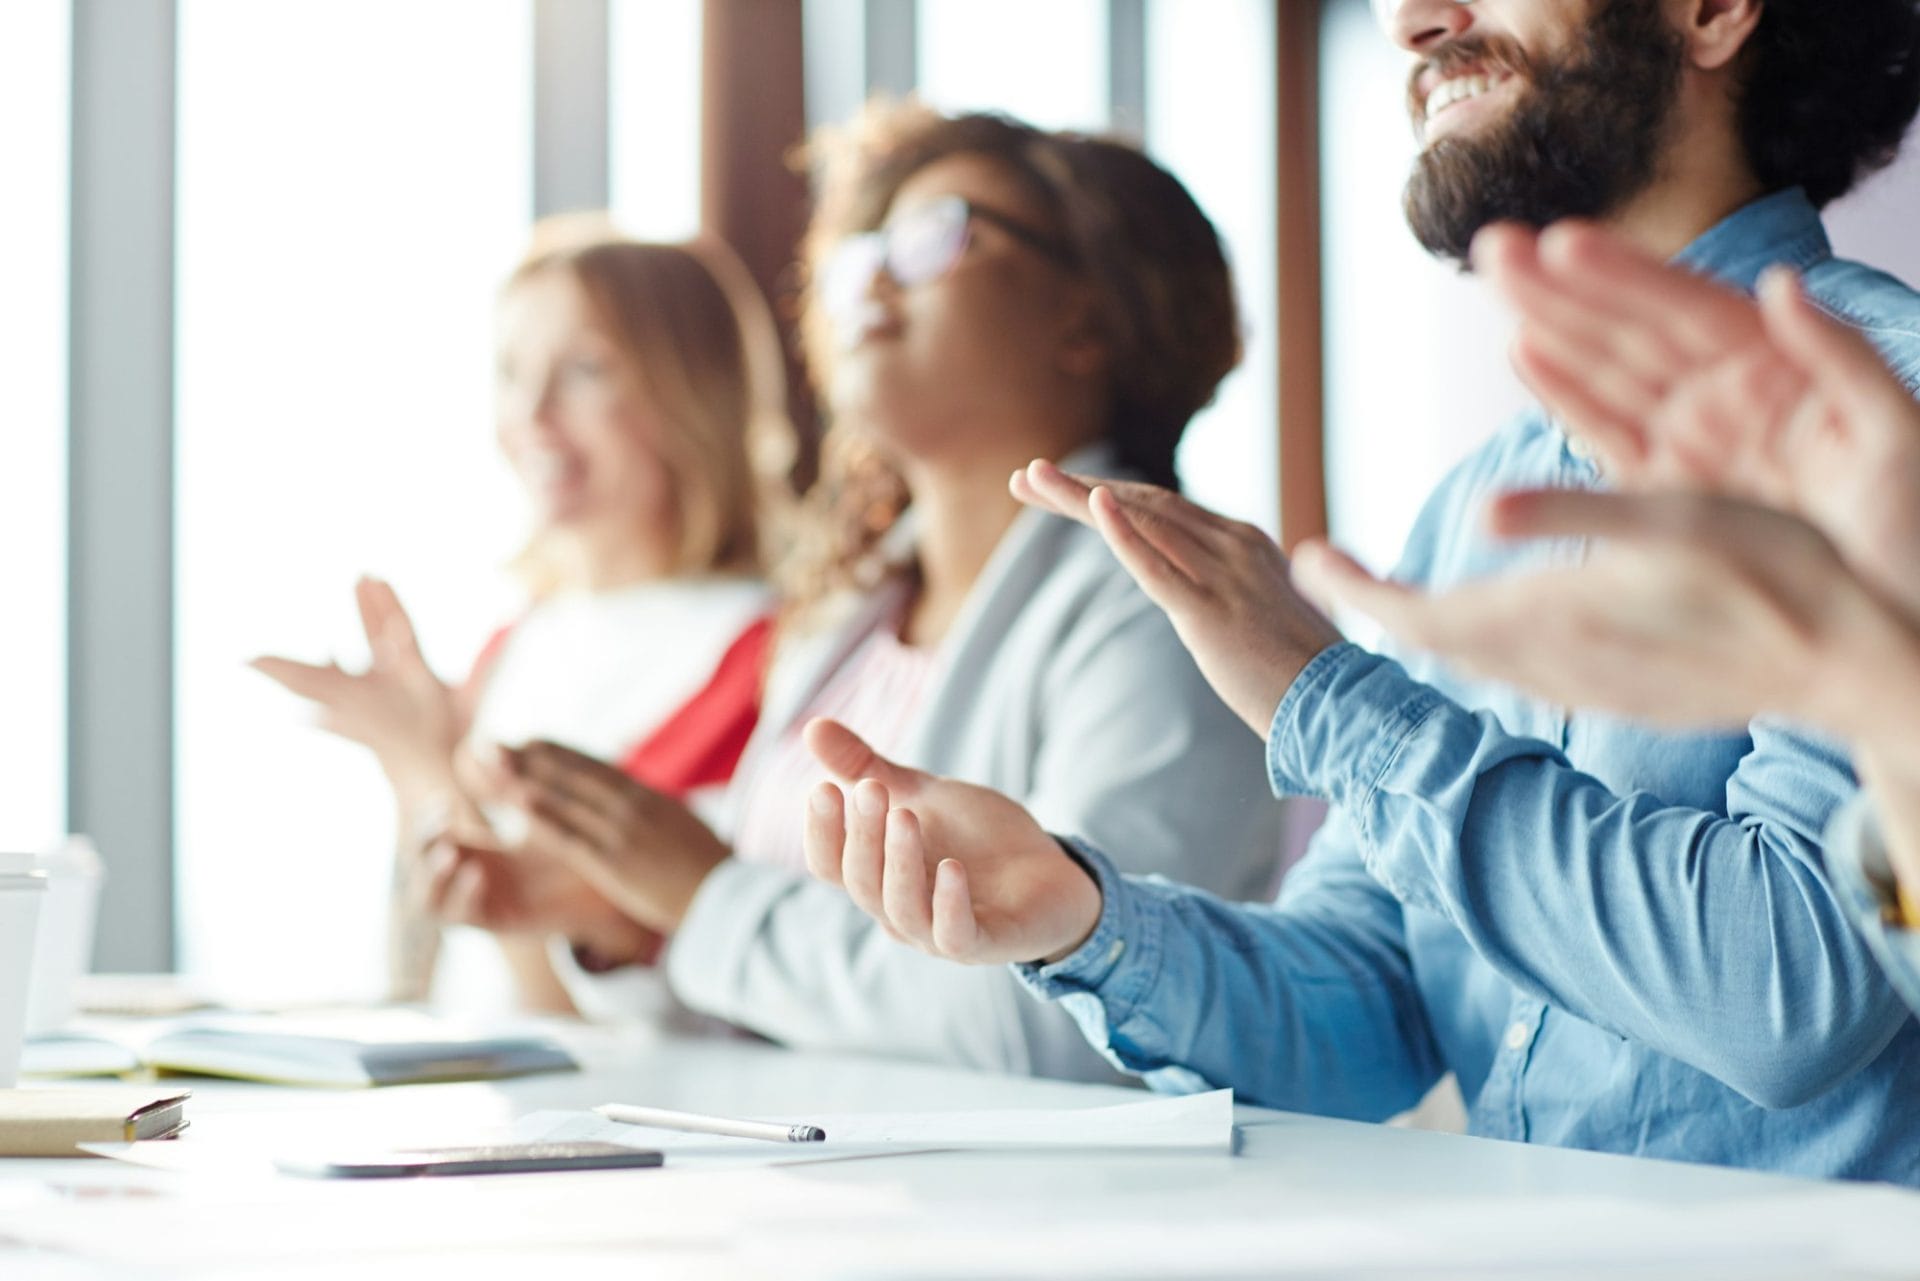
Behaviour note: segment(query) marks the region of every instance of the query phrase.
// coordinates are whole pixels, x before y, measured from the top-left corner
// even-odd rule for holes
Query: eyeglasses
[[[1075,265],[1074,255],[1066,245],[1010,217],[957,196],[946,196],[914,207],[892,217],[882,228],[845,237],[831,252],[821,277],[821,298],[830,315],[846,315],[859,306],[878,272],[883,270],[900,286],[911,287],[936,279],[954,267],[970,242],[970,226],[977,221],[991,224],[1058,265],[1069,268]]]
[[[1406,4],[1408,0],[1372,0],[1374,14],[1381,27],[1391,33],[1398,13]],[[1454,4],[1465,5],[1473,4],[1475,0],[1453,0]]]

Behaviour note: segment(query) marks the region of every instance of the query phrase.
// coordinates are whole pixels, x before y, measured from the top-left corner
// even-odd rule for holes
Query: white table
[[[736,1172],[652,1170],[355,1184],[146,1170],[102,1160],[0,1160],[0,1277],[8,1281],[87,1281],[108,1276],[218,1277],[548,1276],[604,1267],[637,1277],[832,1276],[885,1277],[1193,1275],[1458,1276],[1698,1277],[1920,1276],[1920,1194],[1823,1184],[1243,1109],[1240,1154],[930,1153]],[[733,1115],[1101,1105],[1141,1097],[1123,1089],[1018,1079],[861,1058],[788,1052],[748,1042],[567,1031],[586,1071],[503,1083],[328,1092],[197,1081],[186,1144],[324,1137],[346,1147],[469,1142],[527,1112],[621,1099]],[[1868,1261],[1910,1259],[1907,1271],[1835,1263],[1809,1232],[1884,1234]],[[25,1248],[9,1239],[55,1221],[85,1230],[80,1253]],[[1683,1245],[1661,1244],[1677,1220],[1689,1225]],[[584,1215],[597,1230],[571,1235],[567,1215]]]

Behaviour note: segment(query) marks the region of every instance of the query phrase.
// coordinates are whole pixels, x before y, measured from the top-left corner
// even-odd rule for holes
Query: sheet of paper
[[[939,1150],[1163,1150],[1232,1152],[1233,1142],[1233,1098],[1230,1089],[1195,1095],[1147,1098],[1139,1102],[1087,1109],[1043,1109],[818,1115],[770,1118],[784,1124],[806,1122],[826,1130],[825,1143],[781,1144],[672,1131],[608,1121],[594,1113],[539,1112],[516,1124],[513,1136],[517,1141],[602,1140],[665,1151],[670,1164],[709,1159],[774,1164]]]

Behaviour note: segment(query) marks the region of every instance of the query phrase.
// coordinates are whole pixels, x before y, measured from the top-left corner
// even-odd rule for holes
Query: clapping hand
[[[463,780],[485,808],[504,806],[525,815],[525,831],[509,842],[513,852],[547,858],[571,870],[627,915],[664,935],[677,928],[705,877],[730,854],[725,844],[685,805],[638,782],[610,764],[552,742],[536,742],[518,748],[496,747],[478,749],[463,762]]]
[[[1160,486],[1073,476],[1042,460],[1014,473],[1009,488],[1017,499],[1097,529],[1148,597],[1165,611],[1208,682],[1227,705],[1257,734],[1264,738],[1283,697],[1297,675],[1317,653],[1342,640],[1337,629],[1293,589],[1286,557],[1272,539],[1258,527],[1217,515]]]
[[[1920,611],[1920,408],[1866,339],[1813,304],[1791,273],[1777,270],[1762,280],[1759,303],[1685,270],[1656,261],[1594,226],[1565,223],[1539,234],[1512,225],[1489,229],[1475,243],[1474,266],[1521,314],[1514,356],[1517,370],[1572,432],[1595,449],[1611,482],[1628,489],[1687,488],[1723,493],[1791,511],[1818,527],[1862,574]]]
[[[279,657],[256,658],[250,665],[294,693],[317,704],[321,728],[369,747],[397,786],[438,790],[451,781],[453,749],[465,731],[465,716],[453,692],[427,667],[411,622],[393,589],[381,579],[361,578],[354,593],[372,658],[365,672],[350,672],[333,663],[316,665]]]
[[[1552,491],[1506,495],[1489,510],[1494,533],[1508,538],[1577,537],[1597,540],[1585,563],[1468,583],[1435,596],[1374,578],[1356,562],[1323,545],[1303,546],[1295,563],[1301,587],[1329,607],[1349,607],[1373,618],[1407,646],[1439,654],[1460,668],[1523,688],[1561,705],[1596,706],[1662,724],[1742,726],[1761,714],[1780,714],[1850,736],[1884,731],[1889,713],[1906,722],[1888,677],[1915,664],[1920,635],[1905,611],[1849,569],[1827,537],[1796,516],[1724,496],[1694,493],[1614,494]]]

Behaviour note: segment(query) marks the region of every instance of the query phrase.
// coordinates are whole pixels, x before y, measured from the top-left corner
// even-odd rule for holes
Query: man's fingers
[[[1339,587],[1351,579],[1371,579],[1370,574],[1354,558],[1323,540],[1310,538],[1297,545],[1290,563],[1291,578],[1297,590],[1325,613],[1330,613],[1343,603],[1338,594]]]
[[[1093,486],[1063,471],[1047,460],[1036,460],[1014,474],[1010,482],[1010,491],[1017,500],[1084,524],[1092,524],[1092,519],[1087,504]]]
[[[1164,549],[1165,529],[1161,541],[1151,540],[1139,528],[1135,514],[1125,509],[1109,488],[1096,489],[1090,503],[1095,527],[1121,564],[1154,602],[1170,612],[1191,602],[1201,590],[1198,583],[1210,556],[1188,540],[1185,556],[1178,560]]]
[[[1854,412],[1880,413],[1893,408],[1913,417],[1908,390],[1886,365],[1878,351],[1864,335],[1827,314],[1807,296],[1798,276],[1784,268],[1768,272],[1760,281],[1759,292],[1764,323],[1771,338],[1796,366],[1836,403]]]
[[[1475,235],[1470,250],[1470,261],[1475,273],[1488,279],[1528,270],[1539,271],[1538,258],[1539,232],[1530,226],[1513,222],[1499,222],[1488,225]]]
[[[1638,543],[1739,538],[1747,505],[1718,495],[1678,492],[1632,494],[1563,490],[1535,490],[1505,494],[1490,504],[1488,524],[1496,535],[1505,538],[1586,538]]]
[[[968,960],[978,954],[981,943],[981,931],[974,911],[966,869],[960,861],[949,858],[941,861],[935,870],[932,897],[932,943],[938,953],[956,960]]]
[[[1521,379],[1562,422],[1597,454],[1606,470],[1615,475],[1630,476],[1643,465],[1649,453],[1642,418],[1658,404],[1652,392],[1615,382],[1606,389],[1607,395],[1596,394],[1598,388],[1534,340],[1533,335],[1523,333],[1513,346],[1510,362]],[[1632,401],[1632,408],[1620,400]]]
[[[881,756],[859,736],[839,722],[825,718],[816,718],[808,723],[803,730],[803,742],[827,771],[842,782],[850,784],[863,779],[872,779],[882,784],[891,792],[905,796],[910,795],[923,779],[921,772],[899,765]]]
[[[1487,526],[1498,537],[1511,540],[1562,537],[1585,538],[1602,536],[1634,527],[1651,496],[1643,495],[1548,489],[1513,491],[1496,497],[1487,509]]]
[[[1375,620],[1397,637],[1417,645],[1430,645],[1433,628],[1425,598],[1404,585],[1377,579],[1354,559],[1318,541],[1303,544],[1297,549],[1292,564],[1294,581],[1301,591],[1324,608],[1337,607],[1351,609]]]
[[[926,864],[925,844],[917,815],[907,809],[895,809],[886,820],[882,898],[886,919],[900,936],[917,945],[926,946],[932,944],[932,916],[931,885]]]
[[[809,795],[803,830],[803,844],[808,871],[816,878],[836,886],[843,885],[842,866],[846,842],[845,799],[839,788],[828,782],[821,782]]]
[[[1662,359],[1686,364],[1717,357],[1757,339],[1761,327],[1750,300],[1709,279],[1649,255],[1594,224],[1575,221],[1550,227],[1540,238],[1540,261],[1554,286],[1579,303],[1611,317],[1624,333],[1634,334]]]
[[[1643,377],[1671,365],[1655,334],[1627,325],[1614,306],[1580,295],[1550,272],[1544,260],[1544,240],[1531,245],[1507,237],[1489,240],[1484,251],[1476,240],[1475,266],[1541,340],[1584,366],[1617,366],[1631,369]]]
[[[1200,543],[1233,526],[1230,520],[1161,485],[1068,473],[1042,458],[1031,463],[1019,476],[1025,477],[1015,495],[1032,494],[1042,501],[1038,504],[1086,524],[1093,524],[1091,505],[1096,490],[1104,489],[1112,493],[1151,537],[1164,527],[1174,536]]]

